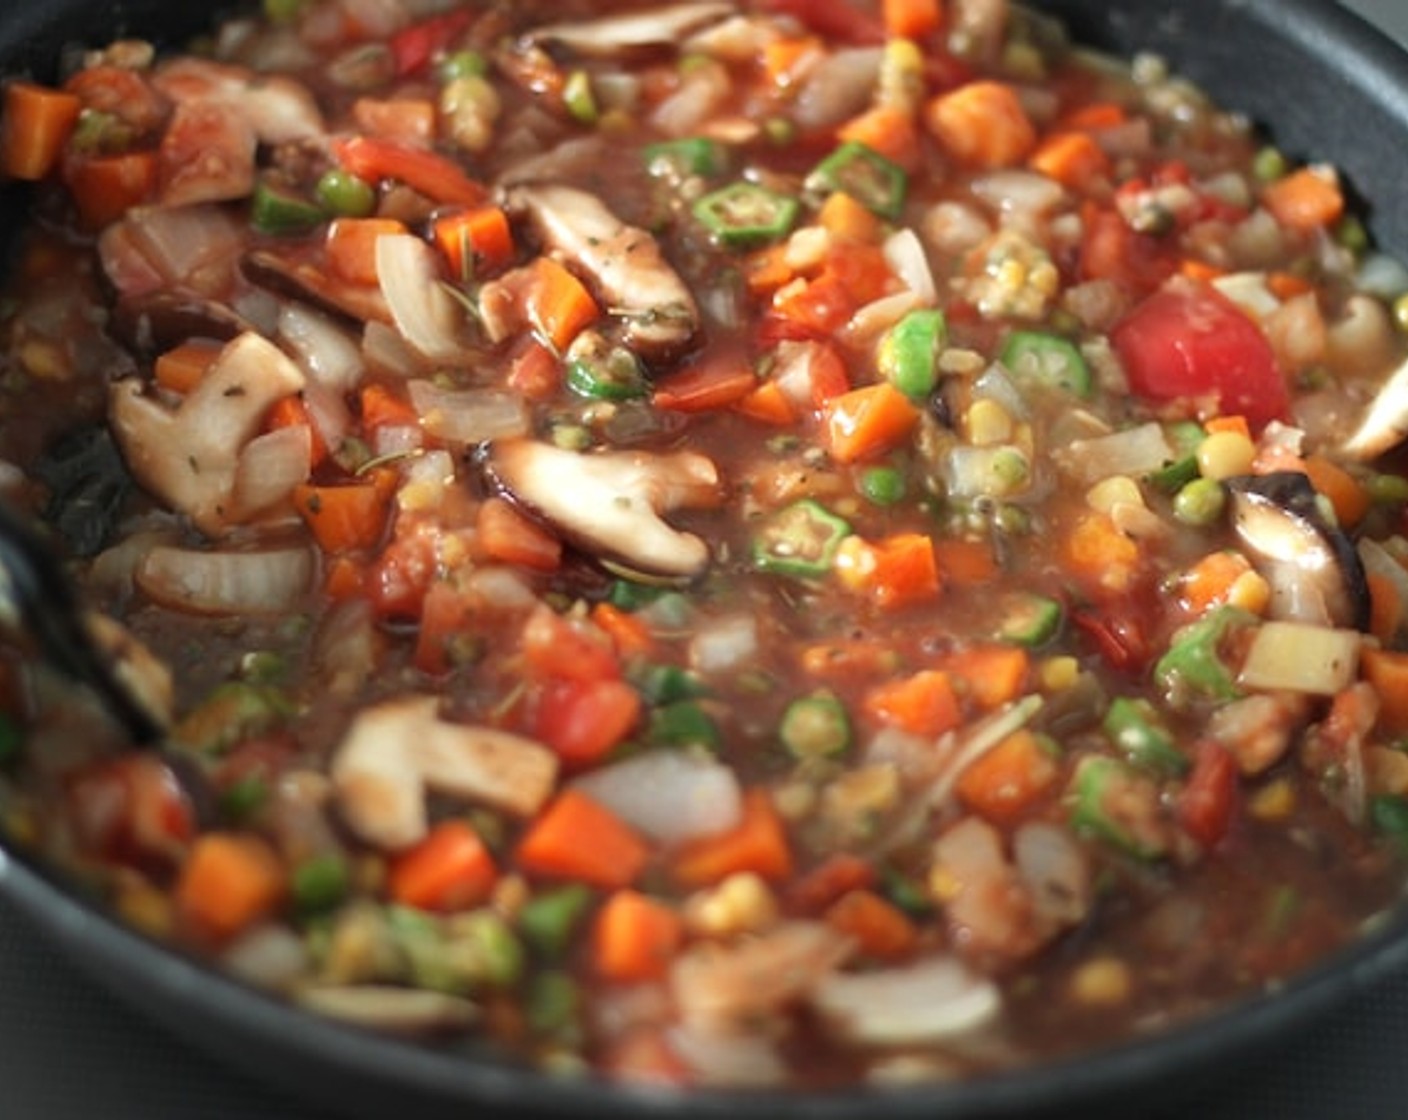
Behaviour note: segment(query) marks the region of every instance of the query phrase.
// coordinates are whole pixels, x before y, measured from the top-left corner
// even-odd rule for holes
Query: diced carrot
[[[1030,670],[1030,658],[1026,650],[1018,646],[993,644],[973,646],[944,657],[943,665],[962,686],[962,691],[981,708],[992,709],[1016,699],[1024,691]]]
[[[511,228],[505,211],[498,206],[486,205],[440,216],[432,224],[432,236],[448,262],[451,276],[468,282],[479,274],[481,264],[491,269],[502,267],[513,259],[516,248]]]
[[[78,119],[83,104],[77,95],[21,80],[6,83],[0,129],[0,169],[10,177],[31,181],[43,179],[54,170]]]
[[[868,109],[841,125],[837,131],[838,141],[860,143],[901,167],[912,170],[916,165],[920,148],[918,131],[913,116],[897,105],[879,105]]]
[[[320,548],[329,555],[369,548],[378,543],[386,527],[396,486],[396,475],[392,471],[378,470],[355,482],[326,485],[302,483],[293,492],[293,506],[308,526]]]
[[[660,409],[689,413],[707,412],[736,405],[749,396],[758,385],[758,379],[751,366],[740,355],[728,354],[708,361],[696,363],[657,381],[652,398],[653,405]]]
[[[887,33],[892,37],[914,39],[923,39],[938,31],[942,24],[943,14],[941,0],[884,0],[882,14]]]
[[[364,596],[366,573],[364,564],[346,555],[332,558],[325,568],[324,591],[330,600],[337,602],[347,602]]]
[[[1110,170],[1110,161],[1105,152],[1089,133],[1081,131],[1053,133],[1040,143],[1029,159],[1029,166],[1034,170],[1072,189],[1081,189]]]
[[[764,381],[736,403],[735,408],[741,414],[757,421],[777,427],[788,427],[797,421],[797,413],[792,403],[777,381]]]
[[[1119,529],[1108,515],[1093,511],[1080,517],[1063,543],[1063,554],[1068,572],[1077,578],[1088,592],[1098,595],[1119,595],[1128,592],[1133,586],[1141,558],[1139,545]]]
[[[920,533],[905,533],[890,536],[874,543],[854,535],[843,541],[835,559],[835,569],[840,580],[853,590],[867,594],[875,605],[883,609],[893,609],[933,599],[941,593],[943,585],[930,536]]]
[[[392,219],[364,218],[339,218],[330,223],[326,236],[325,246],[330,269],[343,279],[356,284],[373,285],[379,283],[376,262],[376,242],[381,236],[407,233],[407,228],[402,222]]]
[[[927,127],[952,155],[961,162],[980,168],[991,169],[1014,166],[1026,159],[1036,144],[1036,131],[1014,87],[997,81],[981,80],[968,83],[928,101],[924,114]]]
[[[1007,827],[1016,824],[1043,798],[1054,789],[1060,776],[1059,766],[1037,735],[1025,728],[1012,733],[968,766],[959,777],[956,790],[960,798],[969,808],[994,824]]]
[[[158,172],[158,155],[152,151],[134,151],[110,156],[71,158],[64,163],[63,177],[85,229],[96,232],[122,217],[131,209],[149,200],[157,184]]]
[[[271,431],[289,427],[306,426],[310,435],[310,467],[317,467],[328,457],[329,449],[326,441],[300,394],[292,394],[277,401],[266,414],[264,424],[266,430]]]
[[[198,935],[219,942],[226,941],[273,913],[285,895],[287,879],[283,864],[268,842],[251,834],[212,832],[201,835],[193,844],[179,874],[173,893],[177,912]]]
[[[1315,290],[1313,283],[1305,277],[1283,270],[1273,270],[1266,275],[1266,284],[1269,291],[1279,300],[1286,301]]]
[[[1204,422],[1205,431],[1209,434],[1222,432],[1235,434],[1243,436],[1250,440],[1252,439],[1250,425],[1246,417],[1241,415],[1224,415],[1211,418]]]
[[[529,616],[521,633],[520,646],[526,667],[538,677],[588,681],[620,678],[621,672],[619,660],[608,636],[601,629],[585,619],[564,617],[545,605],[539,605]]]
[[[829,680],[853,680],[886,675],[896,671],[900,663],[899,655],[886,643],[861,639],[848,640],[840,639],[807,646],[803,651],[800,659],[802,667],[809,676]]]
[[[754,787],[745,794],[742,820],[732,829],[716,835],[700,837],[685,844],[676,854],[672,862],[672,873],[677,882],[690,889],[716,884],[736,873],[751,872],[771,882],[781,882],[791,875],[793,857],[784,826],[766,789]]]
[[[831,855],[792,881],[786,889],[784,902],[790,912],[807,916],[820,915],[847,893],[872,887],[877,880],[876,869],[870,861],[852,853],[839,852]]]
[[[458,163],[440,154],[391,141],[361,136],[354,136],[333,141],[333,152],[340,165],[354,175],[374,185],[386,180],[400,181],[436,203],[476,206],[483,202],[488,193],[485,187],[468,176]]]
[[[1128,115],[1124,107],[1115,102],[1093,102],[1081,106],[1062,116],[1059,121],[1059,126],[1064,130],[1079,130],[1097,132],[1120,126],[1128,120]]]
[[[1366,646],[1361,653],[1360,668],[1364,679],[1374,686],[1380,701],[1378,725],[1392,735],[1408,733],[1408,653]]]
[[[796,278],[796,271],[789,262],[786,243],[779,243],[754,251],[745,258],[743,264],[744,278],[750,293],[759,297],[771,296]]]
[[[933,541],[933,546],[940,571],[949,582],[963,586],[975,586],[987,583],[994,579],[998,572],[997,560],[990,542],[984,541],[944,538]]]
[[[422,840],[393,859],[388,868],[386,886],[388,897],[398,904],[424,910],[446,912],[471,908],[488,899],[497,878],[497,870],[492,855],[472,826],[465,820],[449,819],[436,824]]]
[[[1204,282],[1210,282],[1226,275],[1226,269],[1195,258],[1185,258],[1179,264],[1179,273],[1189,279]]]
[[[547,682],[540,690],[533,727],[534,736],[553,750],[568,768],[579,769],[600,762],[625,741],[638,725],[643,707],[642,697],[629,683],[619,679],[577,680],[558,679]]]
[[[623,660],[648,655],[655,647],[649,626],[638,616],[603,600],[595,604],[591,611],[591,621],[610,637],[617,656]]]
[[[516,861],[521,870],[530,875],[579,881],[599,888],[613,890],[630,886],[645,868],[650,853],[645,841],[613,813],[581,792],[570,789],[560,794],[531,825],[516,849]]]
[[[1376,572],[1369,572],[1366,577],[1371,601],[1370,632],[1385,647],[1392,642],[1404,622],[1405,606],[1396,585],[1390,577]]]
[[[1314,166],[1301,168],[1267,185],[1263,192],[1262,201],[1271,214],[1283,225],[1296,230],[1309,231],[1333,225],[1343,215],[1345,204],[1343,192],[1333,169],[1325,166]]]
[[[784,88],[791,85],[811,63],[823,58],[823,49],[819,41],[813,37],[796,36],[771,39],[761,49],[760,58],[764,79],[771,87]]]
[[[845,191],[833,191],[824,201],[818,215],[818,223],[836,239],[877,244],[884,232],[884,227],[880,219],[868,208]]]
[[[398,140],[427,149],[435,138],[437,112],[434,103],[424,98],[401,97],[385,99],[362,96],[355,100],[352,109],[353,122],[359,131],[385,140]]]
[[[560,540],[524,515],[507,500],[492,496],[481,503],[477,513],[476,522],[480,547],[489,559],[545,572],[556,571],[561,564],[563,547]]]
[[[160,354],[154,362],[154,376],[158,385],[169,391],[183,395],[188,393],[196,387],[222,350],[221,344],[210,340],[192,339]]]
[[[862,954],[875,960],[888,962],[904,959],[912,953],[918,941],[918,931],[913,921],[900,909],[871,890],[859,889],[845,894],[826,911],[825,918],[828,925],[853,939]]]
[[[1353,529],[1370,510],[1372,499],[1365,486],[1345,469],[1322,455],[1313,454],[1304,458],[1304,469],[1316,491],[1328,499],[1334,510],[1339,525],[1346,529]]]
[[[401,427],[417,425],[420,418],[413,405],[387,385],[376,382],[363,386],[359,394],[359,417],[364,430],[370,432],[383,427]]]
[[[1236,582],[1253,569],[1250,563],[1241,552],[1220,550],[1204,556],[1184,573],[1178,584],[1179,597],[1184,608],[1193,615],[1200,616],[1215,607],[1227,603]]]
[[[877,457],[897,447],[907,439],[919,421],[919,412],[910,399],[888,382],[878,382],[842,394],[829,401],[824,411],[825,448],[836,462],[851,463]]]
[[[864,694],[862,708],[874,718],[918,736],[934,738],[959,725],[963,718],[950,675],[943,670],[926,669],[909,676],[874,686]]]
[[[635,890],[627,889],[616,892],[608,898],[597,915],[592,934],[592,956],[594,972],[605,980],[632,983],[661,979],[684,941],[685,930],[683,919],[672,907]]]
[[[558,353],[562,353],[577,335],[598,318],[600,311],[595,299],[580,280],[557,261],[547,257],[537,257],[530,267],[530,279],[525,295],[525,309],[529,321],[542,340]]]

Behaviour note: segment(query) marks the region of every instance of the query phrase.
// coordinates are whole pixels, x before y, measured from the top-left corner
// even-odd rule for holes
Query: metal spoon
[[[85,621],[78,593],[64,573],[60,559],[33,527],[0,501],[0,622],[15,632],[30,635],[44,660],[67,678],[90,689],[110,715],[115,718],[134,744],[151,745],[163,739],[165,727],[119,677],[109,657],[97,646]]]

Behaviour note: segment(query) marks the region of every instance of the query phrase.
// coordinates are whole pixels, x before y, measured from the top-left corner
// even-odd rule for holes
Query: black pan
[[[1276,993],[1256,998],[1187,1028],[1081,1059],[965,1084],[807,1096],[740,1093],[672,1094],[562,1081],[472,1055],[446,1055],[375,1037],[309,1017],[237,984],[116,924],[44,868],[0,847],[0,890],[49,942],[138,1008],[189,1041],[265,1080],[354,1116],[529,1116],[769,1120],[835,1120],[881,1113],[889,1120],[1148,1113],[1191,1086],[1205,1085],[1391,974],[1408,968],[1408,905],[1367,938]],[[1156,50],[1220,101],[1269,126],[1281,147],[1294,156],[1329,160],[1346,174],[1379,244],[1408,259],[1408,55],[1329,0],[1136,0],[1119,7],[1102,0],[1051,0],[1037,5],[1067,21],[1079,39],[1121,53]],[[176,44],[209,22],[209,10],[186,0],[0,0],[0,72],[50,76],[60,52],[78,37],[94,45],[127,33]],[[0,193],[0,251],[10,244],[23,213],[23,195],[13,186]]]

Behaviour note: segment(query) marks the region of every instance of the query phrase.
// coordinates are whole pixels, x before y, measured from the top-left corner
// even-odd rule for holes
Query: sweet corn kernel
[[[1249,571],[1244,573],[1233,582],[1228,591],[1227,600],[1228,605],[1240,608],[1257,615],[1263,615],[1269,606],[1271,595],[1271,591],[1268,581],[1257,571]]]
[[[930,895],[937,902],[942,904],[952,901],[962,890],[962,881],[945,864],[935,864],[929,872],[927,884]]]
[[[1013,430],[1012,416],[997,402],[989,399],[981,399],[974,402],[967,411],[966,422],[969,442],[978,446],[983,446],[1006,442],[1012,438]]]
[[[1087,962],[1076,971],[1071,980],[1071,994],[1076,1001],[1089,1007],[1111,1008],[1119,1006],[1129,1000],[1133,987],[1133,978],[1128,964],[1118,958],[1102,957]]]
[[[1043,692],[1057,692],[1074,686],[1080,678],[1080,665],[1076,658],[1070,656],[1051,657],[1041,663],[1038,670],[1038,680]]]
[[[1089,507],[1101,513],[1111,514],[1117,505],[1132,505],[1141,507],[1145,505],[1143,495],[1137,482],[1128,476],[1116,475],[1101,481],[1087,491],[1086,502]]]
[[[1200,472],[1203,477],[1219,481],[1249,472],[1256,457],[1256,447],[1249,437],[1239,432],[1229,431],[1219,431],[1208,435],[1198,447],[1196,454]]]
[[[722,937],[758,931],[774,923],[779,913],[777,901],[769,886],[756,873],[744,872],[731,875],[712,889],[697,892],[686,902],[684,913],[686,924],[692,932],[705,936]]]
[[[1267,823],[1273,823],[1288,820],[1295,811],[1297,799],[1294,787],[1287,779],[1277,778],[1254,792],[1248,800],[1248,811],[1255,819]]]

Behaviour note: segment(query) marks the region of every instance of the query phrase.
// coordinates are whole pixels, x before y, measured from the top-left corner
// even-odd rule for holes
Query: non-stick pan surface
[[[677,1095],[554,1080],[471,1056],[441,1054],[354,1032],[292,1011],[119,927],[46,871],[0,849],[0,889],[60,951],[178,1035],[257,1075],[351,1115],[653,1117],[840,1119],[882,1112],[887,1120],[1048,1115],[1139,1115],[1280,1041],[1291,1031],[1408,964],[1408,908],[1361,943],[1272,995],[1254,1000],[1182,1030],[1063,1064],[966,1084],[870,1093],[833,1093],[823,1097],[728,1093]],[[1334,162],[1368,205],[1369,226],[1381,245],[1408,256],[1408,56],[1332,3],[1310,0],[1181,0],[1177,3],[1052,0],[1039,6],[1066,20],[1079,39],[1122,53],[1155,50],[1220,100],[1268,126],[1284,150]],[[64,47],[133,33],[176,44],[210,20],[209,10],[181,0],[11,0],[0,6],[0,72],[47,75]],[[23,212],[20,193],[0,193],[0,245],[9,244]]]

